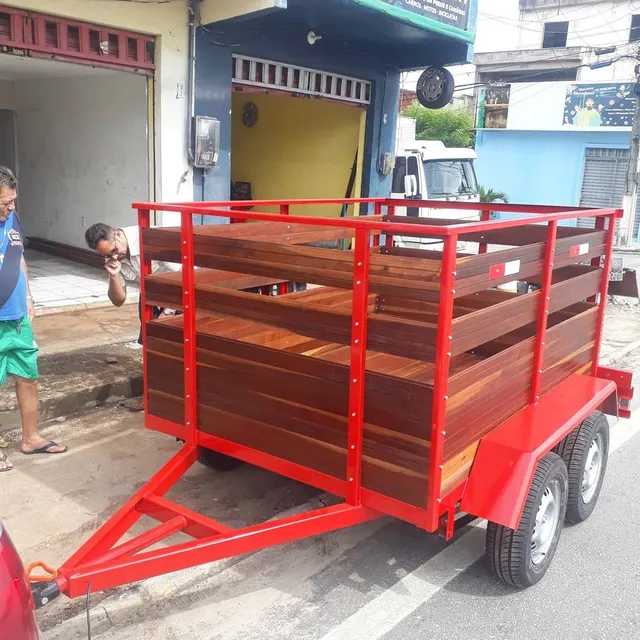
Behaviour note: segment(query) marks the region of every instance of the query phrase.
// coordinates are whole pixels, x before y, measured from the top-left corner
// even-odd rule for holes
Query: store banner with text
[[[386,5],[392,5],[398,9],[422,16],[457,28],[462,30],[466,30],[468,25],[470,4],[471,0],[377,0],[375,4],[380,4],[382,8]]]
[[[632,127],[636,99],[633,91],[634,85],[630,83],[594,83],[568,85],[565,102],[563,125],[568,126],[593,127]]]

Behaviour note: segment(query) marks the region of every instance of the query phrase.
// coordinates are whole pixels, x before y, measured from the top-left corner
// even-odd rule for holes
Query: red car
[[[35,615],[34,597],[23,564],[7,532],[0,521],[0,639],[5,640],[44,640],[44,636],[39,629]]]

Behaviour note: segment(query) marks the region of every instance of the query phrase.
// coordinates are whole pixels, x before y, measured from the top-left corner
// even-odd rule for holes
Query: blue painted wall
[[[477,171],[479,183],[485,187],[505,192],[512,203],[560,205],[574,206],[579,204],[585,152],[586,147],[629,148],[630,132],[595,132],[491,130],[480,130],[477,135],[476,150],[478,154]]]
[[[344,46],[338,47],[330,39],[318,41],[313,47],[308,45],[305,31],[298,27],[287,29],[286,25],[273,35],[266,32],[259,37],[255,37],[256,24],[252,20],[250,28],[243,32],[242,23],[237,24],[234,31],[225,38],[200,30],[197,40],[196,91],[195,114],[217,117],[221,123],[220,162],[217,168],[204,172],[197,169],[194,174],[194,200],[228,199],[230,186],[231,104],[231,74],[233,53],[242,54],[345,74],[369,80],[373,83],[372,100],[369,111],[366,135],[363,183],[363,193],[372,197],[389,194],[391,177],[382,175],[378,170],[379,153],[393,152],[400,81],[399,70],[386,68],[384,64],[369,56],[360,54],[356,51],[345,51]],[[228,39],[243,42],[241,46],[225,46]]]
[[[217,168],[208,170],[194,169],[194,201],[205,201],[228,200],[230,196],[231,102],[232,52],[231,48],[216,46],[211,38],[198,37],[196,43],[195,114],[217,118],[220,122],[220,141],[219,162]],[[207,217],[207,223],[223,222],[226,220]],[[203,221],[202,217],[193,219],[196,224]]]

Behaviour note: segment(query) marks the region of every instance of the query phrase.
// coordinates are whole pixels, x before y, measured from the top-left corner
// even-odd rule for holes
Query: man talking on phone
[[[103,223],[96,223],[86,230],[85,239],[89,248],[97,252],[105,261],[105,269],[109,276],[108,297],[114,306],[121,307],[127,301],[127,282],[139,283],[141,279],[141,271],[139,233],[139,226],[134,226],[119,228],[115,228]],[[152,261],[152,267],[153,273],[163,273],[179,271],[182,267],[178,264]],[[143,401],[140,397],[128,405],[132,411],[140,411],[144,409]],[[154,318],[157,318],[165,311],[154,306]],[[142,322],[142,305],[139,301],[139,315]],[[142,327],[138,339],[139,344],[142,344]]]

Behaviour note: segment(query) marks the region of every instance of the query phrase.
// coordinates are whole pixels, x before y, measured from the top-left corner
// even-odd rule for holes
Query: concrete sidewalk
[[[91,308],[36,317],[34,324],[36,339],[40,347],[39,418],[42,422],[74,413],[120,399],[134,397],[142,393],[142,351],[136,343],[139,331],[138,309],[136,304],[125,306],[119,309],[112,307]],[[12,380],[0,388],[0,432],[19,427],[20,419]]]

